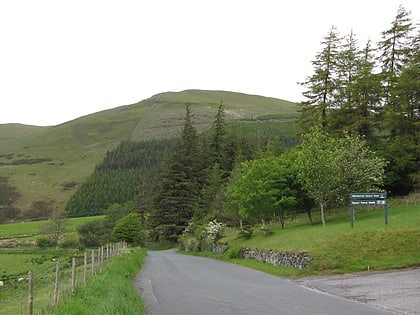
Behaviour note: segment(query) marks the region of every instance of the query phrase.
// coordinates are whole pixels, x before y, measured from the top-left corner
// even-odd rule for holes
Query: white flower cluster
[[[218,240],[223,236],[223,232],[225,228],[225,224],[221,223],[222,222],[217,222],[217,220],[214,220],[209,222],[206,228],[206,232],[207,240],[210,242],[214,242]]]

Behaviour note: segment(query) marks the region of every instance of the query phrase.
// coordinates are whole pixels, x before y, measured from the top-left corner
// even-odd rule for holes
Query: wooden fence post
[[[96,250],[92,249],[91,256],[91,269],[92,277],[94,276],[95,270],[94,263],[95,265],[95,251]]]
[[[72,294],[75,290],[76,286],[76,256],[73,256],[72,259],[72,273],[71,284],[71,288]]]
[[[33,315],[33,307],[34,297],[33,293],[34,279],[34,272],[35,271],[31,270],[29,272],[29,279],[28,298],[28,315]]]
[[[104,246],[101,246],[101,262],[100,266],[101,264],[101,269],[102,269],[104,261]]]
[[[97,262],[98,268],[97,267],[99,273],[100,268],[100,246],[98,249],[98,257],[97,255],[98,260],[97,258],[98,264]]]
[[[84,286],[86,286],[86,282],[87,268],[87,252],[84,252],[84,262],[83,277],[83,282]]]
[[[54,305],[58,305],[59,297],[59,281],[60,265],[58,260],[56,263],[56,273],[54,289]]]

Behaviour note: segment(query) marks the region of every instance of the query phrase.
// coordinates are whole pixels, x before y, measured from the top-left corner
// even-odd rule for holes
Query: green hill
[[[16,187],[22,196],[15,206],[25,213],[33,202],[40,200],[50,202],[59,209],[63,209],[68,199],[80,184],[93,172],[95,165],[101,162],[107,152],[123,140],[146,140],[156,138],[169,138],[175,136],[182,126],[185,113],[185,104],[189,102],[194,114],[194,124],[198,130],[203,130],[211,125],[220,102],[223,101],[227,121],[244,120],[255,121],[262,120],[289,121],[297,117],[297,104],[278,99],[232,92],[216,91],[186,90],[188,91],[162,93],[137,103],[95,113],[53,127],[43,127],[14,124],[0,124],[0,176],[8,178],[11,185]]]

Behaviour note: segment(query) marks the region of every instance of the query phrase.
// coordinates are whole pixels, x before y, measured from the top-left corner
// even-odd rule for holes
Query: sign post
[[[354,228],[354,205],[363,205],[384,206],[384,215],[385,225],[389,224],[388,223],[388,213],[386,197],[386,193],[382,192],[376,193],[350,193],[350,219],[351,227]]]

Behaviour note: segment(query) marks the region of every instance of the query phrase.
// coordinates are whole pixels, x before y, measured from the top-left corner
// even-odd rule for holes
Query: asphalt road
[[[400,314],[420,314],[420,267],[413,269],[409,269],[381,272],[366,272],[346,275],[326,276],[304,278],[299,280],[300,283],[313,289],[369,304],[394,311]]]
[[[308,288],[302,284],[283,278],[269,275],[261,272],[216,260],[199,257],[176,254],[173,250],[149,252],[144,266],[142,270],[133,282],[134,287],[139,291],[145,300],[147,315],[206,315],[227,314],[238,315],[256,314],[273,315],[285,314],[338,315],[355,314],[362,315],[395,314],[382,308],[332,295]]]

